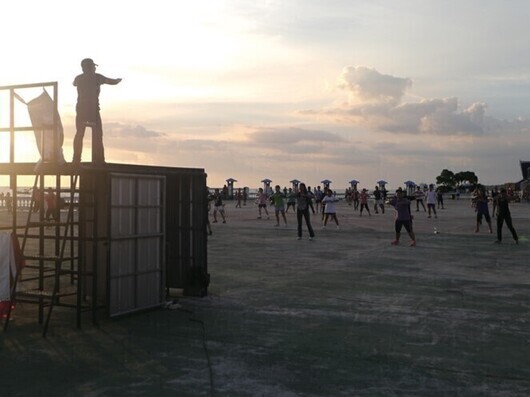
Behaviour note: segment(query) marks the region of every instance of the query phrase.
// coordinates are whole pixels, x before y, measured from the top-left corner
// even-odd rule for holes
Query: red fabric
[[[7,317],[8,309],[9,309],[10,301],[0,301],[0,318],[4,319]],[[12,307],[12,311],[15,307],[15,306],[14,304]]]

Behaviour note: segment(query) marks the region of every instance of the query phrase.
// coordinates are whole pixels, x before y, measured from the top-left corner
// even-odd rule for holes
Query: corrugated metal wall
[[[166,284],[168,288],[185,288],[188,281],[189,270],[193,266],[197,266],[207,270],[207,249],[206,222],[207,218],[206,179],[206,174],[173,174],[167,176],[167,252],[168,264],[166,278]]]
[[[144,309],[161,304],[165,288],[181,288],[186,290],[190,283],[190,272],[199,268],[202,272],[207,273],[206,222],[207,218],[206,175],[203,170],[123,165],[112,164],[103,169],[85,169],[81,171],[80,212],[80,253],[82,265],[88,275],[85,279],[84,296],[90,296],[94,290],[98,305],[106,305],[111,316]]]
[[[165,178],[158,176],[114,174],[110,174],[110,219],[109,258],[109,312],[111,316],[144,309],[160,305],[162,301],[164,288],[163,279],[163,271],[165,263],[165,258],[163,253],[165,236],[163,219],[164,207]]]

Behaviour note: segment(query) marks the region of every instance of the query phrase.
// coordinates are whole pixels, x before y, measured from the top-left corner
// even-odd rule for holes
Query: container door
[[[165,178],[157,176],[120,174],[110,174],[110,201],[109,276],[109,316],[114,316],[159,306],[163,300],[164,288],[163,272],[165,264],[164,245],[165,236],[163,216],[164,206]]]

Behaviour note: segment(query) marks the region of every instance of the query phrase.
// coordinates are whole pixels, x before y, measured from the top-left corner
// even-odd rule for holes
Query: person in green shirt
[[[292,188],[289,188],[287,195],[286,194],[287,200],[287,205],[286,212],[288,212],[290,207],[294,208],[293,209],[293,212],[296,212],[296,209],[297,195],[293,190]]]
[[[277,185],[275,187],[275,193],[272,194],[270,198],[271,203],[274,207],[275,209],[275,214],[277,222],[276,227],[280,225],[280,221],[279,214],[281,213],[286,227],[287,225],[287,221],[285,213],[285,206],[284,204],[285,194],[281,192],[280,187],[281,186]]]

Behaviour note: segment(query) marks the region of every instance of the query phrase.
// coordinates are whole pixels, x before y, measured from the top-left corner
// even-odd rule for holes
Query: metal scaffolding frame
[[[12,221],[9,229],[19,242],[25,263],[24,269],[18,268],[11,290],[11,302],[4,325],[4,331],[8,326],[12,307],[15,302],[32,303],[38,305],[38,320],[40,324],[44,323],[43,336],[46,335],[53,307],[58,306],[70,307],[76,309],[77,326],[81,327],[81,311],[87,308],[83,301],[87,294],[83,289],[85,272],[79,258],[79,249],[81,244],[80,231],[77,212],[79,192],[78,183],[79,176],[77,171],[70,166],[59,163],[60,146],[57,141],[60,122],[58,115],[58,82],[44,82],[46,83],[25,84],[0,87],[0,93],[7,91],[9,95],[9,127],[0,126],[0,133],[9,133],[9,161],[7,169],[10,188],[13,194]],[[52,125],[39,125],[39,131],[33,126],[21,125],[17,122],[15,108],[15,99],[25,103],[18,93],[26,89],[42,88],[44,90],[51,88],[53,92]],[[42,161],[37,168],[34,164],[16,162],[16,133],[28,131],[39,132],[41,148],[44,148],[46,130],[53,133],[51,159],[46,159],[43,152]],[[25,224],[19,220],[18,201],[19,178],[34,177],[30,204]],[[52,214],[45,214],[44,198],[46,189],[55,196],[55,208]],[[67,194],[68,214],[61,214],[61,205]],[[67,186],[62,186],[62,182],[65,177],[69,179]],[[88,307],[95,312],[97,306],[93,304]],[[93,314],[94,323],[97,317]],[[47,219],[51,215],[53,221]],[[0,175],[7,175],[5,171]]]
[[[28,302],[38,305],[38,322],[43,324],[43,337],[46,334],[54,306],[75,308],[77,327],[81,326],[82,312],[90,312],[93,324],[97,324],[99,312],[104,308],[106,316],[118,315],[160,306],[170,290],[182,290],[184,295],[205,296],[208,288],[206,223],[207,219],[206,175],[203,169],[116,164],[97,165],[92,163],[66,164],[62,163],[62,149],[54,137],[54,153],[51,161],[43,161],[39,164],[16,162],[15,134],[22,131],[36,131],[33,126],[18,126],[15,117],[15,99],[22,100],[16,92],[26,88],[53,87],[54,114],[53,123],[46,129],[56,132],[60,122],[57,110],[57,82],[0,87],[0,93],[7,91],[9,95],[9,127],[0,126],[0,133],[10,133],[9,163],[0,163],[0,177],[8,175],[14,203],[11,226],[5,227],[20,241],[27,267],[18,271],[11,295],[12,302]],[[33,192],[40,192],[32,197],[26,222],[21,222],[17,214],[17,192],[20,178],[34,177]],[[50,187],[57,197],[67,198],[66,209],[55,208],[54,221],[47,221],[43,197],[45,189]],[[125,242],[135,259],[128,261],[120,251],[119,242]],[[127,226],[127,233],[115,232],[115,225]],[[147,201],[144,188],[157,190]],[[27,282],[33,286],[16,289]],[[120,188],[122,183],[135,189]],[[9,324],[9,315],[3,329]],[[149,222],[155,220],[156,228]],[[123,218],[124,213],[131,216]]]

